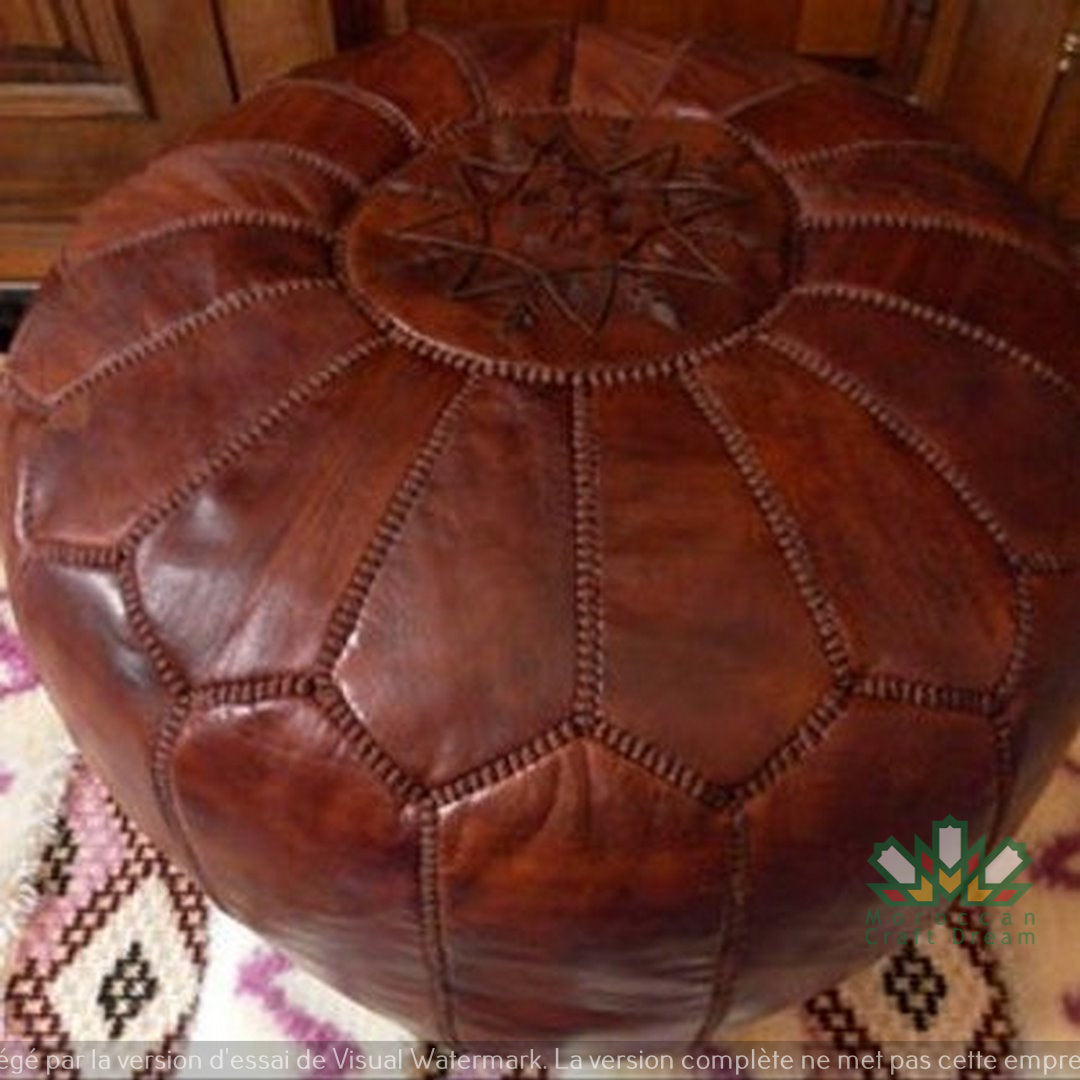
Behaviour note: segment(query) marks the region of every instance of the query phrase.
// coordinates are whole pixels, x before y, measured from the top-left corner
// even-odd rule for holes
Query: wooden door
[[[0,281],[31,280],[43,273],[82,205],[157,152],[233,102],[240,92],[286,67],[332,50],[328,0],[1,0],[0,5]]]
[[[1049,208],[1080,222],[1080,65],[1080,0],[938,0],[937,22],[918,89],[919,99],[944,117],[959,134],[1010,175],[1023,183]]]
[[[0,16],[0,277],[35,276],[47,263],[76,209],[120,176],[130,172],[164,142],[229,104],[233,96],[210,0],[184,0],[180,3],[108,0],[4,0]]]

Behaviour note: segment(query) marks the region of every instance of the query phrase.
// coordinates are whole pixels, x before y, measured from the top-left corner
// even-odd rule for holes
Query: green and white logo
[[[868,883],[869,887],[881,901],[889,905],[939,904],[961,897],[966,905],[1010,906],[1030,888],[1030,884],[1015,880],[1031,861],[1025,851],[1025,845],[1006,837],[989,854],[985,853],[987,839],[985,834],[969,845],[967,822],[950,817],[933,822],[933,846],[916,837],[912,854],[893,837],[875,845],[869,862],[885,881]]]

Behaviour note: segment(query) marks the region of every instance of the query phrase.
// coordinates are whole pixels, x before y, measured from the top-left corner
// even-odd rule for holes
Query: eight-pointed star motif
[[[589,334],[605,325],[621,292],[627,306],[675,331],[680,327],[677,306],[669,286],[681,280],[737,290],[741,284],[714,259],[717,243],[755,249],[760,238],[733,225],[732,211],[754,197],[729,178],[746,157],[691,168],[684,165],[682,147],[673,143],[635,153],[592,154],[564,121],[548,137],[534,142],[508,131],[493,140],[489,156],[462,156],[456,166],[455,187],[407,188],[443,208],[398,230],[397,239],[422,247],[421,264],[449,264],[453,272],[447,294],[456,301],[500,297],[509,301],[507,323],[520,330],[535,324],[538,298],[545,296],[563,316]]]

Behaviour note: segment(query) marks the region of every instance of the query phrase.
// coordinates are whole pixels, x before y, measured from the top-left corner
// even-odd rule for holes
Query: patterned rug
[[[6,987],[0,1025],[0,1056],[20,1046],[56,1056],[50,1075],[72,1077],[206,1076],[498,1075],[422,1062],[431,1052],[394,1024],[349,1002],[209,905],[200,890],[152,847],[75,754],[26,658],[0,588],[0,974]],[[1022,1043],[1080,1040],[1080,740],[1019,834],[1033,858],[1024,906],[1036,916],[1038,948],[993,947],[939,934],[934,945],[910,943],[846,982],[740,1033],[740,1038],[766,1046],[791,1044],[858,1053],[868,1064],[848,1076],[979,1077],[997,1073],[971,1064],[944,1074],[904,1068],[876,1069],[874,1055],[911,1055],[943,1045],[1002,1055]],[[192,1047],[225,1045],[289,1050],[288,1067],[264,1060],[217,1072],[183,1057]],[[398,1048],[400,1068],[350,1070],[348,1054],[389,1048]],[[754,1064],[695,1071],[696,1076],[774,1076]],[[340,1050],[344,1065],[302,1057],[304,1050],[329,1044]],[[101,1058],[71,1060],[78,1046],[100,1047]],[[0,1075],[35,1075],[0,1057]],[[950,914],[952,928],[972,927],[971,911]],[[833,1076],[828,1067],[810,1070],[815,1076]],[[643,1075],[640,1063],[622,1075]]]

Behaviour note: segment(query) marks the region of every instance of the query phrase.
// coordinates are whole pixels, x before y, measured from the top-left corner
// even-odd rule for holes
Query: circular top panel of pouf
[[[10,590],[43,677],[87,757],[150,835],[225,907],[352,995],[433,1039],[621,1038],[693,1041],[813,992],[869,958],[863,931],[874,844],[923,836],[950,814],[993,844],[1019,821],[1071,734],[1080,700],[1079,302],[1075,278],[1051,226],[921,111],[816,67],[703,41],[678,43],[594,27],[417,31],[279,78],[98,202],[86,215],[17,338],[7,377],[3,502]]]

